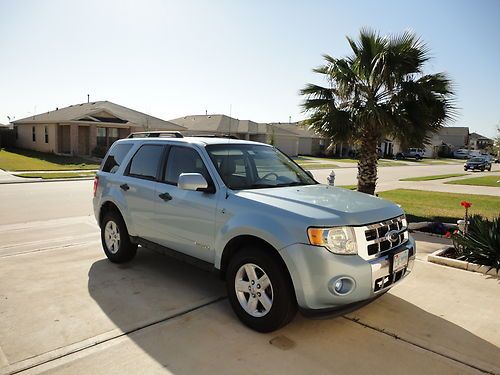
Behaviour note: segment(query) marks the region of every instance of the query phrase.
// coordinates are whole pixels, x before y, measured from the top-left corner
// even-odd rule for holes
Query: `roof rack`
[[[236,137],[236,136],[228,134],[197,134],[193,135],[189,135],[189,137],[197,137],[214,138],[223,138],[236,139],[240,139]]]
[[[130,134],[127,138],[140,138],[159,137],[167,137],[176,138],[184,138],[182,134],[178,131],[147,131],[145,132],[135,132]]]

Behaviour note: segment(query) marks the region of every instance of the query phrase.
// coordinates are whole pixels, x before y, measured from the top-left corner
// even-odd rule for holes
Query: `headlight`
[[[338,254],[357,254],[356,240],[354,231],[352,227],[335,227],[331,228],[308,228],[308,237],[311,244],[318,246],[323,246],[333,253]]]

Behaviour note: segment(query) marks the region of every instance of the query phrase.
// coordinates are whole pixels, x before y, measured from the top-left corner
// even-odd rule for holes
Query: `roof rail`
[[[198,137],[215,138],[223,138],[236,139],[240,139],[236,137],[236,136],[228,134],[197,134],[193,135],[189,135],[189,137]]]
[[[140,138],[159,137],[163,137],[180,138],[184,138],[182,134],[178,131],[146,131],[144,132],[138,132],[132,133],[126,138]]]

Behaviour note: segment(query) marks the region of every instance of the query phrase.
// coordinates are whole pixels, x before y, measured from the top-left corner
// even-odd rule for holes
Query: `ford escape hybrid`
[[[102,246],[109,260],[118,263],[130,261],[135,255],[138,245],[179,257],[216,270],[226,282],[228,299],[236,314],[243,323],[257,331],[268,332],[287,324],[299,309],[304,314],[335,314],[358,307],[378,297],[410,273],[415,259],[415,243],[408,233],[406,217],[399,206],[377,197],[317,183],[310,175],[277,149],[266,144],[225,138],[171,137],[151,133],[116,141],[103,161],[94,183],[94,212],[101,229]]]

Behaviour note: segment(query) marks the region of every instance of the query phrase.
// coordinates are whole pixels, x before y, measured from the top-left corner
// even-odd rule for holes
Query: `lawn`
[[[83,158],[66,156],[61,156],[53,154],[37,152],[38,151],[15,149],[0,149],[0,169],[11,171],[36,171],[40,170],[49,171],[65,170],[84,169],[98,169],[99,165],[92,161]]]
[[[401,179],[398,181],[425,181],[443,179],[454,177],[458,177],[468,175],[465,173],[457,173],[455,174],[447,174],[439,175],[425,176],[406,178]]]
[[[334,164],[314,163],[299,163],[299,164],[302,168],[311,170],[320,169],[326,169],[339,168],[339,166]]]
[[[500,211],[500,197],[481,195],[462,194],[402,189],[398,189],[378,193],[380,197],[390,200],[402,206],[410,222],[429,221],[438,221],[454,223],[464,215],[464,210],[459,203],[465,200],[471,202],[472,206],[469,210],[469,214],[480,214],[486,217],[491,218],[499,215]]]
[[[335,187],[338,187],[350,190],[355,190],[357,189],[357,185],[340,185]]]
[[[56,172],[38,173],[28,173],[16,174],[16,176],[26,178],[34,178],[51,179],[74,178],[91,177],[95,177],[95,172]]]
[[[446,184],[472,185],[479,186],[485,186],[500,187],[500,175],[492,175],[488,176],[476,177],[472,178],[464,179],[453,181],[446,182]]]

